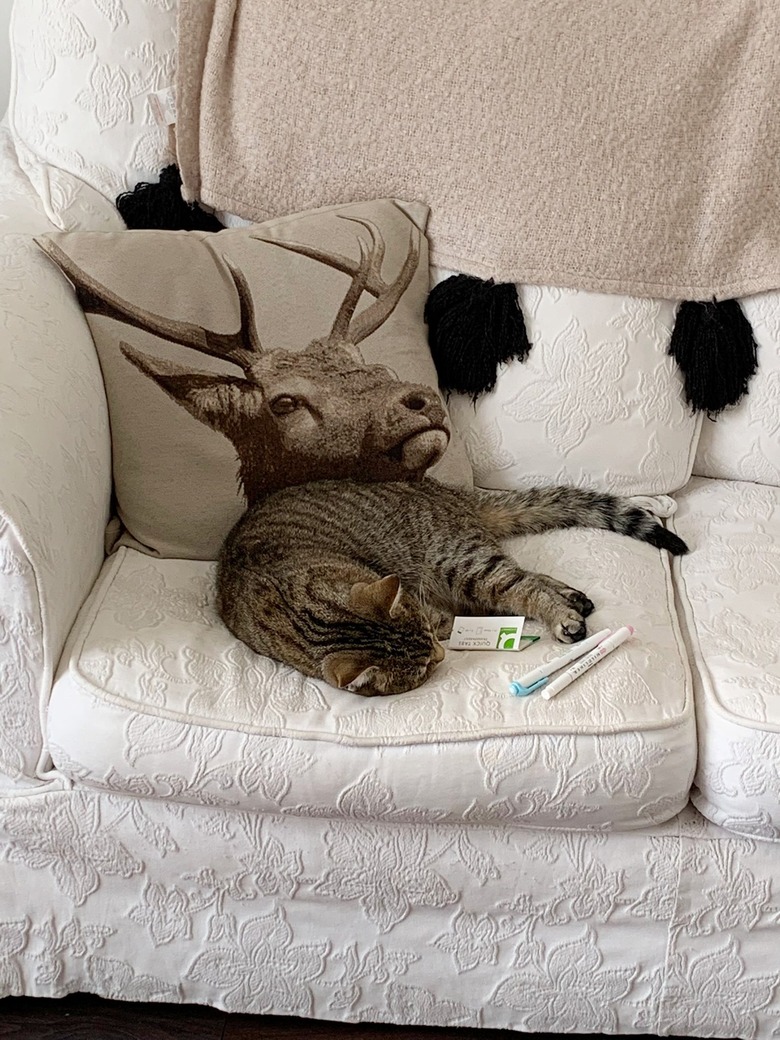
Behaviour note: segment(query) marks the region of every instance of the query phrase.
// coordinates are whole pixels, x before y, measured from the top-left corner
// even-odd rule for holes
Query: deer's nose
[[[429,397],[420,390],[414,390],[406,394],[401,401],[402,405],[411,411],[419,412],[424,410],[429,405],[430,401]]]

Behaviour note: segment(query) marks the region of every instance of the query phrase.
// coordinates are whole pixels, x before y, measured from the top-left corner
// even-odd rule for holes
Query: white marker
[[[555,696],[563,690],[578,677],[627,640],[634,632],[634,627],[626,626],[617,630],[602,642],[586,656],[542,689],[541,694],[543,698],[548,700]]]
[[[517,680],[518,685],[527,688],[537,681],[550,675],[565,665],[579,658],[593,649],[609,636],[613,630],[607,628],[577,644],[570,650],[552,661],[535,668]]]

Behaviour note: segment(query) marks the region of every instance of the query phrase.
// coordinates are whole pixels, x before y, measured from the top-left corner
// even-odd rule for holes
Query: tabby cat
[[[586,595],[549,576],[522,570],[499,546],[502,538],[570,527],[601,528],[633,537],[677,555],[687,552],[686,543],[660,525],[649,512],[618,497],[565,486],[502,492],[455,489],[427,479],[420,482],[363,483],[345,480],[316,482],[279,490],[250,508],[231,531],[221,550],[217,576],[218,610],[228,629],[253,650],[286,663],[311,676],[363,695],[404,693],[422,684],[445,654],[438,640],[449,634],[454,615],[524,615],[545,621],[558,641],[571,644],[586,637],[585,618],[595,609]]]

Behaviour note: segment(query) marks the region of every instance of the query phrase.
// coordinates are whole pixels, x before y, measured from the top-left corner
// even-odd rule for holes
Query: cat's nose
[[[444,659],[445,655],[445,649],[440,643],[436,642],[434,646],[432,659],[434,663],[440,663]]]

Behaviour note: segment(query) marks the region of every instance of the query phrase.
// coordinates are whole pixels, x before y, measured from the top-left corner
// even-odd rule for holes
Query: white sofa
[[[0,137],[0,995],[60,996],[79,989],[118,999],[206,1003],[225,1009],[357,1021],[496,1027],[541,1033],[588,1032],[770,1038],[780,1025],[780,673],[776,635],[780,605],[780,296],[768,295],[745,302],[760,345],[759,368],[747,399],[713,423],[684,408],[679,374],[664,353],[674,304],[525,287],[522,299],[534,348],[527,363],[503,371],[495,392],[477,403],[453,399],[452,415],[486,487],[561,478],[639,494],[689,542],[692,553],[674,564],[652,548],[607,533],[579,532],[539,536],[513,545],[518,557],[586,589],[598,605],[593,626],[634,623],[638,637],[554,702],[508,695],[512,669],[556,652],[547,638],[521,656],[450,652],[428,686],[403,697],[366,701],[313,682],[247,651],[230,638],[213,613],[211,564],[150,558],[124,548],[104,561],[103,538],[111,500],[111,445],[106,403],[93,342],[69,285],[36,248],[31,237],[54,227],[100,229],[120,226],[110,201],[127,176],[133,181],[163,165],[165,138],[145,117],[146,95],[171,77],[173,2],[43,4],[48,32],[40,33],[40,6],[23,0],[11,25],[16,68],[9,120]]]

